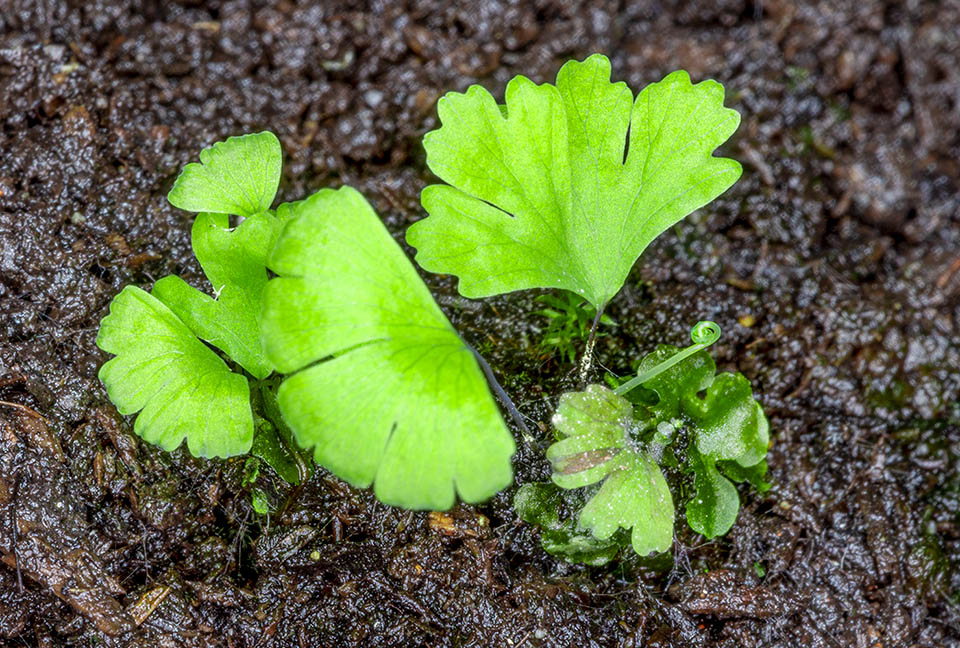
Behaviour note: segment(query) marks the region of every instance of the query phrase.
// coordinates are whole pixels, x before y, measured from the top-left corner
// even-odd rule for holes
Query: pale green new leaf
[[[561,439],[548,448],[547,457],[553,468],[552,481],[563,488],[578,488],[604,480],[599,490],[581,510],[578,523],[601,541],[610,538],[619,528],[632,529],[631,542],[635,551],[641,555],[668,550],[672,544],[674,513],[672,497],[665,479],[655,460],[637,439],[632,406],[627,400],[601,385],[589,385],[586,391],[566,393],[561,398],[553,423]]]
[[[263,290],[267,282],[266,257],[276,238],[281,223],[270,212],[260,212],[249,217],[235,229],[229,228],[229,217],[224,214],[201,213],[194,222],[192,236],[194,252],[213,288],[216,298],[211,297],[192,287],[177,276],[169,276],[157,281],[152,292],[186,323],[196,335],[224,351],[256,378],[261,379],[272,373],[272,367],[262,352],[259,322]]]
[[[549,447],[545,455],[554,468],[552,479],[559,486],[566,489],[583,487],[601,480],[607,476],[612,465],[609,460],[618,455],[628,444],[628,435],[633,422],[633,408],[629,402],[601,385],[589,385],[585,392],[569,392],[562,395],[552,423],[560,439]]]
[[[250,449],[253,436],[253,424],[247,379],[232,372],[214,352],[200,341],[174,313],[156,298],[136,287],[128,286],[113,299],[109,315],[102,320],[96,343],[101,349],[116,356],[101,367],[99,377],[120,413],[127,415],[139,412],[134,425],[135,432],[144,439],[169,451],[174,450],[186,438],[191,454],[202,457],[226,457],[244,453]]]
[[[266,354],[280,372],[291,373],[279,389],[279,403],[285,419],[302,447],[313,448],[316,461],[353,485],[363,488],[373,483],[377,497],[388,504],[419,509],[446,509],[453,505],[456,494],[469,503],[484,500],[511,482],[514,442],[499,413],[473,353],[458,336],[403,253],[362,195],[346,186],[338,191],[324,190],[297,204],[270,257],[268,266],[279,276],[266,285],[262,325]]]
[[[769,439],[769,425],[761,406],[753,397],[749,381],[742,374],[722,373],[716,377],[706,389],[705,397],[701,399],[694,391],[683,395],[683,411],[695,428],[695,446],[688,449],[691,466],[695,476],[694,484],[696,491],[687,504],[686,515],[691,528],[709,538],[725,534],[735,522],[739,506],[739,497],[733,484],[717,470],[718,462],[735,465],[747,470],[765,460]],[[740,470],[734,471],[734,478],[745,474],[760,479],[757,475]]]
[[[609,475],[599,490],[581,511],[579,521],[581,526],[590,530],[597,539],[610,538],[618,528],[632,528],[631,543],[636,553],[642,556],[650,553],[667,551],[672,545],[674,517],[674,506],[670,491],[662,472],[652,457],[648,453],[634,451],[620,455],[612,460]]]
[[[418,250],[416,260],[429,271],[458,275],[460,292],[470,298],[536,287],[562,288],[578,293],[599,308],[618,292],[636,259],[653,239],[692,211],[710,202],[740,178],[741,166],[734,160],[711,156],[714,149],[728,139],[739,124],[739,113],[723,107],[724,88],[714,80],[692,84],[686,72],[680,70],[645,88],[635,99],[625,83],[610,83],[610,60],[595,54],[583,62],[569,61],[559,72],[556,85],[538,85],[519,75],[506,86],[505,106],[499,106],[484,88],[472,85],[465,93],[449,93],[437,104],[442,127],[423,138],[429,168],[448,185],[431,185],[422,192],[422,204],[430,216],[408,228],[407,241]]]
[[[593,536],[590,531],[578,528],[575,520],[571,518],[561,519],[560,510],[572,506],[578,510],[582,508],[584,501],[583,491],[562,490],[551,482],[533,482],[524,484],[518,488],[513,501],[514,508],[524,521],[540,527],[541,546],[547,553],[574,562],[595,566],[601,566],[613,560],[622,548],[620,538],[616,536],[601,540]]]
[[[642,387],[656,394],[656,402],[645,406],[646,410],[660,422],[678,418],[687,424],[692,443],[687,450],[687,464],[694,477],[695,492],[687,502],[686,515],[691,528],[709,538],[725,534],[735,522],[739,507],[739,497],[733,483],[717,469],[726,465],[731,477],[761,485],[765,465],[757,467],[765,457],[769,440],[769,425],[760,405],[754,398],[749,381],[742,374],[726,373],[716,374],[716,364],[706,351],[699,351],[644,383]],[[655,351],[645,356],[638,365],[639,374],[675,355],[680,349],[669,345],[660,345]]]
[[[269,209],[276,194],[281,173],[282,155],[280,142],[272,132],[263,132],[228,138],[200,152],[200,163],[192,163],[185,166],[168,195],[169,202],[176,207],[188,211],[250,216]]]

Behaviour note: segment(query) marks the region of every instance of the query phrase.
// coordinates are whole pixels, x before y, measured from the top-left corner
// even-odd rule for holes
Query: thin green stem
[[[711,321],[699,321],[691,330],[691,337],[693,344],[682,350],[648,370],[641,373],[632,379],[614,389],[614,393],[622,395],[650,380],[683,360],[715,343],[720,337],[721,331],[720,326]]]

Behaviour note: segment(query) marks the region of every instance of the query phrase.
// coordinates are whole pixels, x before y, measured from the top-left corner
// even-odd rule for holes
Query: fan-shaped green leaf
[[[672,546],[674,515],[674,507],[671,493],[661,470],[649,452],[629,452],[612,459],[608,477],[599,490],[581,511],[579,521],[581,526],[590,530],[597,539],[610,538],[619,527],[632,529],[631,542],[636,553],[641,555],[668,550]]]
[[[178,315],[196,335],[221,349],[259,380],[272,373],[272,367],[262,352],[259,322],[263,290],[267,282],[266,257],[276,239],[280,223],[270,212],[260,212],[248,218],[235,229],[229,228],[228,216],[224,214],[201,213],[195,221],[191,232],[194,252],[214,289],[215,299],[190,286],[177,276],[167,276],[155,284],[153,294]]]
[[[245,453],[250,449],[253,436],[253,424],[247,380],[241,375],[231,372],[224,362],[194,335],[167,306],[139,288],[128,286],[113,299],[109,315],[102,320],[96,343],[101,349],[116,356],[101,367],[99,376],[113,402],[122,414],[139,413],[134,426],[135,432],[147,441],[169,451],[177,448],[186,437],[191,453],[203,457],[225,457]]]
[[[585,392],[566,393],[562,396],[553,423],[561,439],[548,449],[547,456],[553,467],[552,481],[563,488],[577,488],[604,480],[600,489],[583,508],[578,523],[600,540],[611,538],[618,528],[632,529],[631,543],[639,555],[670,549],[673,536],[674,507],[669,488],[658,465],[640,441],[634,421],[632,404],[602,385],[590,385]]]
[[[427,270],[458,275],[462,295],[480,297],[534,287],[562,288],[578,293],[598,307],[618,292],[636,259],[654,238],[692,211],[710,202],[740,178],[741,167],[735,160],[711,156],[739,125],[739,113],[723,107],[723,86],[711,80],[692,85],[686,72],[678,71],[645,88],[636,99],[624,83],[610,83],[610,60],[595,54],[583,62],[569,61],[559,72],[556,85],[537,85],[520,75],[507,84],[504,108],[481,86],[472,86],[464,93],[449,93],[437,104],[442,127],[423,138],[429,168],[448,184],[428,186],[422,193],[422,204],[430,216],[408,228],[407,241],[418,250],[416,260]]]
[[[284,418],[303,447],[314,448],[315,461],[356,486],[365,487],[373,483],[377,496],[388,504],[421,509],[446,509],[454,503],[456,494],[469,503],[485,499],[512,481],[510,459],[515,445],[498,411],[472,351],[460,339],[401,250],[361,195],[347,186],[337,191],[323,190],[292,207],[294,213],[270,257],[269,266],[279,277],[268,282],[264,299],[263,332],[266,355],[281,372],[291,373],[278,392]]]
[[[188,211],[250,216],[269,209],[276,194],[281,173],[282,161],[282,151],[278,138],[271,132],[262,132],[227,139],[200,152],[200,163],[192,163],[185,166],[168,195],[168,201],[176,207]]]

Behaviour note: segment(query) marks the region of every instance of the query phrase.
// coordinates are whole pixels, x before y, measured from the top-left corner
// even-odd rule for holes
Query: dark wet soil
[[[0,0],[0,584],[0,646],[199,646],[299,648],[353,646],[958,647],[960,642],[960,8],[955,2],[843,0],[678,2],[518,2],[480,0],[454,8],[442,2],[295,3]],[[288,156],[280,198],[299,198],[322,186],[351,183],[366,193],[396,235],[421,216],[418,192],[429,181],[419,137],[436,125],[435,100],[444,92],[480,82],[498,94],[515,73],[550,81],[564,60],[598,51],[611,55],[615,75],[637,89],[676,68],[723,81],[744,122],[725,152],[745,162],[744,178],[722,198],[664,235],[646,252],[610,311],[620,326],[599,344],[599,363],[620,373],[658,342],[683,343],[692,322],[713,318],[726,332],[714,351],[720,366],[747,374],[772,420],[771,490],[763,496],[743,489],[741,516],[729,535],[709,543],[678,524],[673,566],[632,562],[600,568],[567,565],[542,552],[537,531],[516,519],[511,488],[486,505],[433,515],[391,509],[320,471],[280,518],[253,514],[242,460],[198,461],[182,450],[168,455],[140,442],[110,404],[95,375],[105,356],[93,345],[98,323],[113,295],[128,283],[143,285],[173,271],[202,286],[202,276],[190,253],[189,219],[164,198],[179,168],[210,142],[262,128],[278,132]],[[556,397],[575,382],[572,367],[537,352],[540,321],[530,293],[475,303],[457,297],[450,279],[427,277],[444,307],[471,342],[482,348],[541,438],[521,445],[515,462],[519,484],[549,475],[539,449]],[[259,483],[278,506],[289,491],[266,475]]]

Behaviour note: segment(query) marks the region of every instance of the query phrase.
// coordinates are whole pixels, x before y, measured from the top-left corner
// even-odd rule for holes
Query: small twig
[[[0,379],[0,387],[4,387],[15,384],[28,382],[25,376],[17,374],[18,375],[13,375]]]
[[[602,303],[598,308],[592,324],[589,336],[583,356],[580,363],[579,380],[581,384],[581,388],[585,389],[588,375],[592,367],[593,353],[596,341],[596,333],[606,304]]]
[[[127,608],[127,612],[132,616],[136,625],[141,626],[165,600],[172,590],[171,586],[161,585],[153,588],[141,596],[137,601]]]
[[[959,257],[953,261],[953,262],[946,271],[941,274],[936,283],[937,288],[942,289],[948,284],[951,279],[960,269],[960,257]]]
[[[233,543],[234,545],[234,551],[236,554],[236,563],[235,565],[238,572],[240,567],[242,538],[245,533],[246,524],[250,514],[250,509],[247,509],[244,516]]]
[[[18,409],[31,416],[39,419],[49,425],[50,421],[45,417],[34,410],[24,405],[18,403],[0,400],[0,405]]]
[[[13,555],[16,566],[16,571],[18,590],[19,593],[23,594],[23,584],[21,570],[21,565],[18,553],[18,546],[17,511],[19,483],[19,471],[15,478],[12,496],[11,515],[11,527],[12,531]]]
[[[494,374],[492,369],[486,360],[470,345],[464,342],[473,354],[492,388],[502,404],[507,410],[513,420],[528,438],[532,439],[534,438],[531,432],[524,422],[521,414],[514,404],[512,400],[502,387]]]
[[[145,524],[141,519],[141,527],[142,531],[141,536],[141,542],[143,554],[143,566],[146,578],[145,582],[149,582],[151,579],[149,567],[148,556],[146,541],[146,536],[147,532]]]

